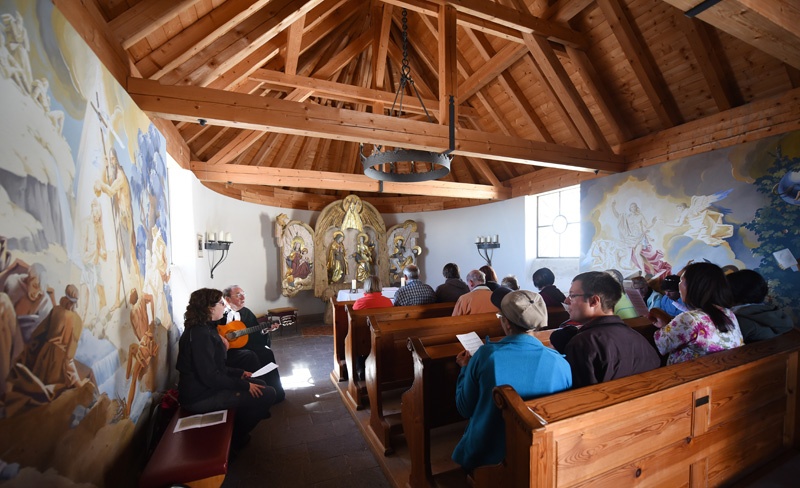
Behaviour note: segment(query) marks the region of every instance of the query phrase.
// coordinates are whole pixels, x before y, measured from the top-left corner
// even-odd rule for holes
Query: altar
[[[348,301],[354,301],[364,296],[364,289],[358,289],[355,293],[351,293],[351,290],[347,289],[340,289],[337,294],[337,302]],[[382,290],[382,295],[394,301],[394,297],[399,287],[384,287]]]

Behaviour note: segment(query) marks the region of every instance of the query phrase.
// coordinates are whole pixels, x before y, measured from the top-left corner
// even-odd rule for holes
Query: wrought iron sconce
[[[209,254],[210,276],[213,280],[215,269],[227,258],[232,241],[231,234],[221,231],[218,233],[206,233],[206,239],[203,245],[204,249],[211,251]],[[218,251],[222,252],[217,260],[216,253]]]
[[[494,235],[493,237],[487,236],[478,236],[475,242],[479,255],[485,260],[488,266],[492,266],[493,250],[500,248],[499,235]]]

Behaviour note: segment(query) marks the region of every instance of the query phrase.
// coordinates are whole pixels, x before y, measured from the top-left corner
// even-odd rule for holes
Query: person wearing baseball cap
[[[451,457],[468,472],[479,466],[500,463],[505,457],[505,429],[501,411],[495,407],[492,398],[493,387],[500,385],[511,385],[525,400],[558,392],[570,388],[572,384],[570,365],[558,352],[543,345],[532,333],[547,327],[547,310],[541,295],[531,291],[513,291],[505,287],[499,287],[492,293],[491,300],[500,311],[497,315],[506,337],[496,342],[488,342],[480,347],[473,358],[467,351],[462,351],[455,360],[461,367],[456,389],[456,406],[463,417],[470,419],[464,434]]]

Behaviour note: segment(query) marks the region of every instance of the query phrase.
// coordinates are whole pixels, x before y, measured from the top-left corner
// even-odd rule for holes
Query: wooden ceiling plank
[[[375,89],[382,89],[384,86],[389,41],[389,37],[391,30],[393,5],[379,3],[374,11],[381,9],[380,23],[374,15],[372,19],[375,23],[376,32],[373,47],[373,81]],[[376,113],[382,113],[382,110],[376,110]]]
[[[674,98],[656,65],[650,52],[638,33],[624,8],[620,4],[620,0],[596,0],[629,62],[648,99],[658,115],[663,127],[673,127],[681,124],[683,120]]]
[[[186,126],[184,129],[180,129],[180,134],[182,138],[187,144],[191,144],[195,139],[203,134],[210,126],[206,125],[201,125],[195,121],[195,123],[182,123]]]
[[[528,34],[523,34],[527,46],[557,94],[573,122],[578,128],[582,138],[591,149],[597,150],[610,151],[610,147],[585,103],[578,92],[560,61],[550,46],[548,41],[542,37]]]
[[[438,125],[373,114],[338,109],[198,87],[182,86],[165,86],[153,81],[131,78],[128,84],[128,91],[135,103],[145,112],[172,120],[195,120],[201,115],[209,124],[338,139],[441,152],[449,146],[448,129]],[[615,154],[561,146],[517,138],[462,129],[457,129],[455,154],[534,165],[617,172],[623,165],[623,158]]]
[[[210,136],[206,141],[195,150],[196,154],[201,157],[223,136],[230,130],[234,130],[237,128],[229,126],[223,126],[218,130]]]
[[[492,186],[499,187],[503,187],[503,185],[497,177],[492,171],[487,162],[479,158],[468,157],[464,159],[466,159],[489,181]]]
[[[533,130],[537,133],[538,137],[546,142],[555,143],[549,131],[528,100],[514,78],[506,71],[499,76],[499,81],[511,99],[517,106],[523,117]],[[486,62],[497,53],[484,33],[475,31],[472,29],[465,29],[468,36],[473,42],[476,48]]]
[[[202,66],[190,74],[188,78],[192,84],[205,86],[237,64],[272,39],[280,32],[306,14],[313,8],[320,4],[322,0],[272,0],[256,16],[263,22],[253,30],[245,33],[224,49],[216,53]]]
[[[565,23],[570,21],[582,11],[590,5],[594,3],[594,0],[559,0],[547,8],[541,17],[548,20]]]
[[[795,0],[731,0],[719,3],[697,15],[697,18],[738,39],[800,70],[800,42],[798,42],[798,27],[800,20],[800,8]],[[697,2],[693,0],[663,0],[684,12],[694,7]]]
[[[496,55],[483,65],[469,78],[460,84],[458,91],[460,100],[465,101],[473,95],[479,90],[516,62],[527,54],[527,49],[525,45],[513,44],[508,44],[498,51]]]
[[[251,165],[258,166],[267,166],[271,163],[275,152],[279,150],[282,146],[283,141],[287,138],[288,135],[274,132],[270,132],[253,159]]]
[[[247,79],[253,72],[278,55],[282,44],[281,41],[285,39],[285,33],[280,33],[278,37],[271,42],[265,44],[229,70],[207,85],[209,88],[218,89],[230,89],[238,92],[240,86],[247,81]]]
[[[290,26],[287,36],[286,63],[285,68],[285,72],[292,75],[296,74],[298,60],[300,53],[301,44],[305,20],[305,16],[302,16]]]
[[[209,158],[207,162],[212,165],[223,164],[229,164],[236,158],[247,151],[254,144],[265,135],[265,132],[255,131],[250,131],[242,130],[228,144],[217,152],[213,157]]]
[[[163,26],[178,15],[184,10],[190,8],[203,0],[174,0],[170,2],[163,2],[163,0],[143,0],[109,22],[109,30],[114,33],[124,49],[129,49],[135,44]]]
[[[579,48],[586,48],[587,40],[583,34],[575,31],[565,24],[544,20],[533,16],[529,12],[507,7],[500,4],[483,0],[432,0],[437,6],[450,5],[458,11],[458,20],[462,25],[474,27],[481,27],[485,21],[523,33],[540,35],[559,43]],[[405,2],[392,0],[385,0],[396,5]],[[482,21],[480,26],[474,26],[474,20]],[[437,17],[438,7],[433,15]]]
[[[597,104],[598,108],[605,118],[609,125],[611,130],[619,142],[624,142],[633,138],[633,135],[628,124],[624,123],[622,113],[612,101],[612,96],[587,54],[583,51],[567,47],[567,53],[576,70],[583,80],[586,85],[587,89]]]
[[[456,11],[452,5],[445,5],[440,11],[438,22],[438,31],[439,99],[439,124],[448,125],[456,122],[458,115],[457,109],[459,104],[457,66],[457,50]],[[454,102],[453,120],[451,122],[449,112],[451,97]]]
[[[155,49],[145,58],[136,63],[145,78],[158,79],[185,62],[259,10],[271,0],[229,0],[202,17],[162,45]]]
[[[692,121],[677,127],[653,133],[620,146],[619,152],[629,156],[629,170],[736,145],[800,129],[800,88],[795,88],[781,94],[752,102],[723,112]]]
[[[218,165],[214,166],[198,161],[192,161],[190,167],[199,180],[207,182],[259,185],[277,187],[328,189],[332,190],[346,188],[353,192],[379,193],[379,182],[364,175],[336,173],[312,170],[301,170],[285,168],[263,167],[240,165]],[[504,200],[509,198],[511,193],[508,188],[497,188],[487,185],[463,184],[436,180],[422,183],[403,183],[383,182],[383,192],[410,195],[433,196],[445,196],[486,200]]]
[[[688,42],[697,61],[697,66],[706,81],[711,95],[715,101],[719,111],[724,111],[742,104],[743,100],[741,94],[735,84],[735,78],[729,80],[726,76],[726,67],[721,63],[725,62],[724,52],[720,52],[715,49],[715,44],[711,38],[712,34],[708,25],[696,19],[690,18],[683,15],[678,15],[679,21],[679,26],[687,38]]]

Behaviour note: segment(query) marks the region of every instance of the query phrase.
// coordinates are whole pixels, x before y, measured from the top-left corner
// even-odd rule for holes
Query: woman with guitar
[[[275,403],[276,391],[259,379],[251,378],[251,372],[226,366],[227,347],[225,341],[216,331],[216,324],[222,317],[225,306],[220,290],[204,288],[192,292],[184,317],[185,329],[179,341],[179,352],[176,366],[180,374],[178,387],[181,406],[190,412],[196,414],[231,408],[235,408],[236,412],[232,442],[235,449],[243,447],[249,439],[249,433],[261,419],[269,418],[269,409]]]
[[[216,330],[230,343],[226,365],[254,371],[270,363],[276,363],[273,351],[270,349],[271,343],[270,332],[279,326],[271,320],[261,324],[251,310],[244,306],[246,295],[243,289],[237,285],[232,285],[223,289],[223,296],[228,306]],[[279,370],[275,369],[262,377],[268,386],[272,386],[276,392],[276,403],[283,401],[285,397],[285,392],[282,386]]]

